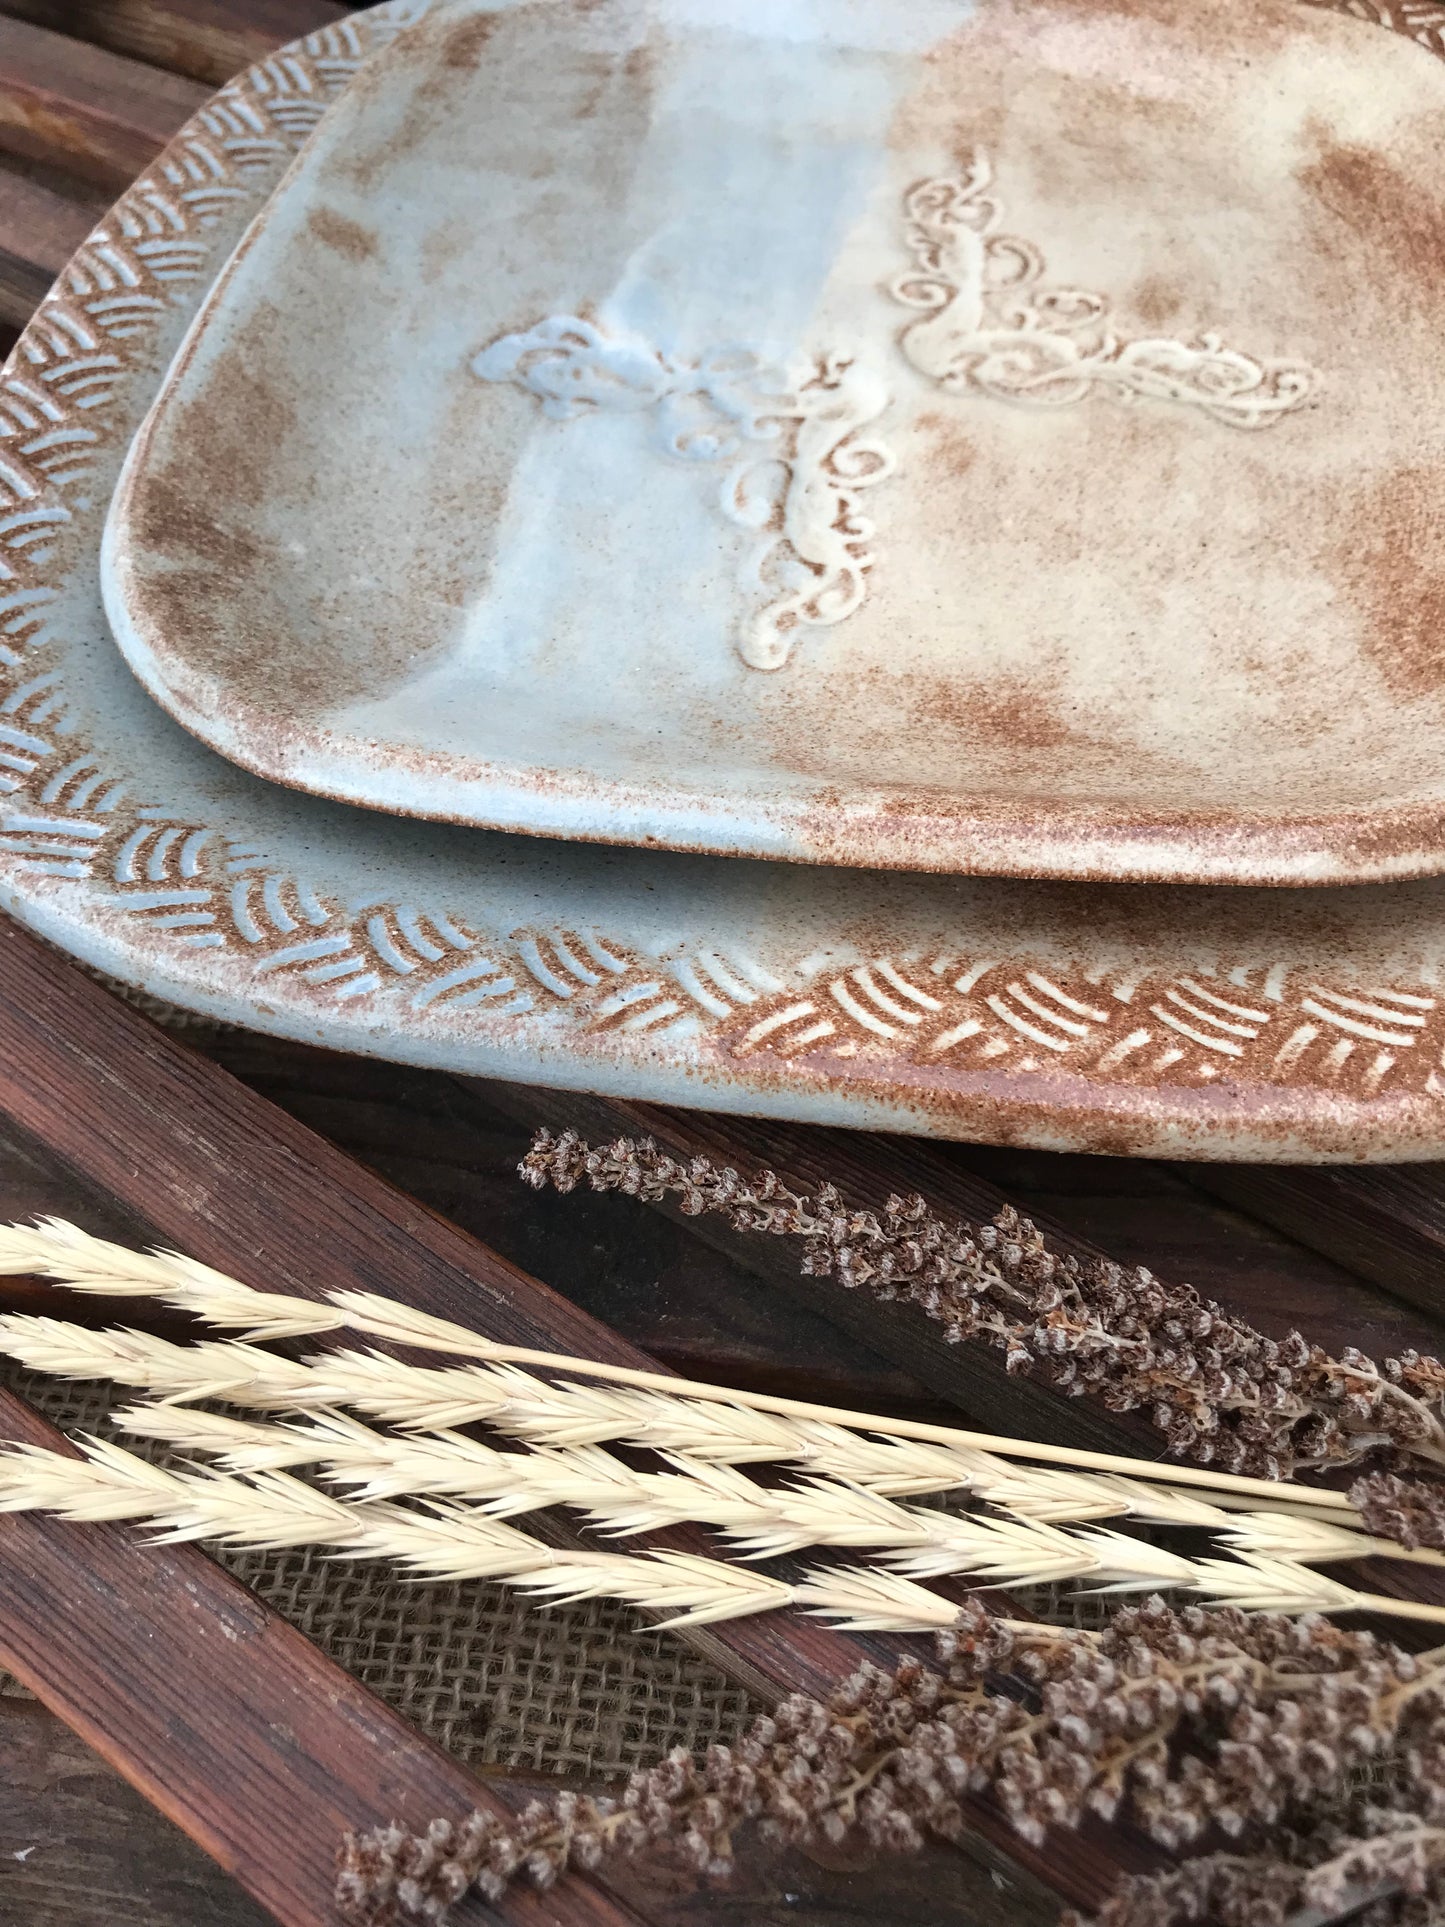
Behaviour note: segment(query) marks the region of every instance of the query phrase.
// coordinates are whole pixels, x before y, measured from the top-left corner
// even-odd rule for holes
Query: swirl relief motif
[[[765,599],[737,636],[738,654],[752,669],[777,670],[785,664],[801,628],[841,622],[862,603],[875,525],[859,509],[858,495],[893,471],[894,457],[885,444],[860,433],[883,413],[890,398],[883,378],[847,355],[831,351],[787,365],[771,362],[747,346],[720,347],[691,362],[671,359],[635,337],[610,333],[574,316],[556,316],[498,340],[472,358],[471,371],[485,381],[510,383],[535,395],[545,415],[563,422],[594,411],[653,414],[655,443],[663,454],[682,461],[727,464],[718,503],[727,520],[759,536],[744,566],[745,586]]]
[[[1192,407],[1234,428],[1267,427],[1308,400],[1317,382],[1311,370],[1297,362],[1256,360],[1205,332],[1192,343],[1161,337],[1126,339],[1115,329],[1106,298],[1083,290],[1042,286],[1044,259],[1031,242],[999,232],[1001,206],[990,194],[994,174],[988,156],[976,151],[963,177],[924,179],[904,196],[907,241],[916,265],[891,283],[893,299],[922,313],[899,339],[904,355],[919,372],[954,391],[975,391],[1001,400],[1047,407],[1075,405],[1097,392]]]
[[[754,605],[735,642],[749,668],[782,669],[803,629],[840,623],[864,601],[876,530],[858,497],[894,472],[896,458],[885,440],[864,434],[893,400],[887,376],[859,354],[830,349],[783,363],[743,345],[720,346],[691,361],[670,358],[642,340],[567,314],[501,337],[474,356],[469,367],[483,381],[512,384],[537,398],[546,417],[563,422],[597,411],[652,414],[656,447],[674,460],[727,464],[717,502],[728,521],[759,534],[742,572]],[[1067,407],[1103,391],[1127,400],[1187,406],[1235,429],[1266,428],[1310,399],[1318,382],[1312,370],[1295,361],[1254,359],[1206,331],[1190,342],[1162,337],[1125,338],[1113,324],[1106,298],[1083,290],[1043,285],[1044,259],[1032,242],[1001,233],[990,159],[978,150],[961,178],[926,178],[903,196],[904,233],[915,263],[887,288],[893,300],[919,313],[897,344],[911,367],[949,391],[1039,407]]]

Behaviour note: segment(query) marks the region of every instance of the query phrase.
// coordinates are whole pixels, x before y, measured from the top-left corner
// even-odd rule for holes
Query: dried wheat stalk
[[[484,1500],[501,1512],[567,1503],[613,1531],[640,1531],[694,1518],[714,1524],[760,1555],[819,1544],[872,1548],[916,1576],[954,1572],[1007,1581],[1101,1575],[1106,1564],[1119,1582],[1188,1585],[1192,1567],[1168,1554],[1115,1538],[1086,1546],[1062,1536],[1050,1546],[1038,1532],[1023,1546],[1014,1526],[893,1505],[881,1494],[822,1479],[778,1493],[715,1466],[679,1458],[674,1474],[636,1473],[609,1455],[581,1448],[508,1455],[459,1436],[387,1438],[328,1413],[310,1427],[266,1428],[169,1408],[142,1407],[124,1416],[133,1429],[225,1456],[232,1469],[249,1472],[321,1462],[373,1499],[408,1491]],[[1161,1485],[1022,1467],[977,1452],[947,1468],[979,1497],[1024,1519],[1046,1524],[1123,1516],[1214,1530],[1238,1551],[1300,1564],[1324,1563],[1401,1550],[1315,1515],[1301,1517],[1278,1511],[1237,1514]],[[249,1346],[210,1343],[185,1348],[138,1333],[104,1334],[51,1321],[13,1317],[1,1322],[0,1343],[37,1365],[89,1374],[103,1372],[174,1396],[177,1390],[325,1407],[341,1388],[327,1379],[327,1365],[304,1367]],[[379,1357],[361,1361],[365,1383],[416,1370]],[[643,1431],[636,1442],[658,1443]]]
[[[243,1343],[210,1341],[183,1346],[139,1332],[100,1332],[50,1319],[0,1315],[0,1349],[34,1368],[73,1377],[102,1377],[156,1394],[169,1403],[203,1396],[262,1409],[329,1413],[342,1404],[414,1430],[426,1422],[442,1434],[479,1418],[554,1453],[584,1453],[600,1435],[671,1455],[697,1480],[728,1461],[764,1459],[804,1466],[823,1462],[846,1477],[821,1483],[835,1489],[841,1518],[860,1509],[863,1496],[959,1489],[1026,1517],[1059,1523],[1123,1517],[1237,1533],[1240,1548],[1289,1556],[1310,1563],[1378,1554],[1439,1564],[1440,1551],[1408,1549],[1376,1535],[1360,1535],[1361,1518],[1344,1494],[1308,1494],[1329,1500],[1328,1510],[1282,1504],[1232,1517],[1243,1500],[1233,1491],[1210,1492],[1209,1501],[1166,1483],[1018,1465],[976,1447],[953,1450],[850,1433],[839,1427],[766,1418],[761,1432],[745,1410],[725,1458],[727,1408],[623,1390],[550,1384],[508,1367],[429,1370],[377,1355],[339,1353],[302,1365]],[[640,1479],[625,1496],[642,1508],[649,1526],[693,1516],[726,1527],[739,1517],[719,1475],[708,1503],[655,1474],[648,1485]],[[425,1443],[409,1463],[457,1477],[456,1453],[476,1462],[462,1483],[471,1498],[494,1498],[488,1448],[462,1440],[444,1448]],[[305,1433],[272,1437],[254,1462],[242,1451],[232,1461],[237,1470],[306,1462]],[[799,1498],[788,1516],[774,1494],[770,1515],[751,1514],[754,1530],[774,1534],[771,1550],[800,1541]],[[389,1440],[382,1451],[367,1449],[377,1475],[401,1454],[402,1441]],[[226,1421],[213,1419],[189,1435],[195,1444],[207,1433],[224,1449]],[[146,1422],[180,1440],[188,1420],[155,1415]],[[556,1475],[538,1464],[528,1490],[552,1490]],[[597,1500],[618,1496],[615,1471]],[[514,1485],[522,1483],[515,1456],[505,1462]],[[610,1513],[603,1522],[627,1530],[624,1514]],[[336,1461],[359,1462],[356,1441]],[[1273,1487],[1280,1501],[1306,1496]],[[233,1430],[228,1441],[239,1449],[244,1435]],[[1004,1451],[1030,1448],[1000,1439]]]
[[[943,1489],[968,1481],[952,1475],[957,1459],[931,1459],[914,1448],[931,1447],[950,1455],[986,1452],[1068,1467],[1129,1475],[1138,1464],[1127,1457],[1022,1441],[673,1378],[522,1347],[506,1346],[373,1293],[333,1292],[327,1304],[252,1289],[174,1253],[134,1253],[51,1218],[35,1226],[0,1227],[0,1272],[43,1275],[72,1290],[153,1297],[218,1326],[241,1328],[249,1338],[281,1338],[349,1327],[405,1345],[487,1360],[492,1367],[432,1372],[357,1353],[340,1353],[315,1362],[339,1387],[329,1404],[350,1404],[393,1423],[432,1427],[486,1420],[537,1442],[564,1445],[630,1439],[645,1431],[648,1443],[734,1464],[750,1460],[819,1461],[861,1482],[896,1493]],[[1169,1468],[1168,1482],[1273,1503],[1279,1482],[1179,1464]],[[172,1395],[239,1397],[263,1368],[245,1348],[214,1346],[206,1359],[236,1390]],[[40,1368],[81,1376],[70,1364],[44,1364],[43,1321],[0,1320],[7,1348]],[[1341,1494],[1291,1486],[1293,1504],[1350,1512]],[[499,1369],[506,1364],[532,1366],[604,1383],[554,1385]],[[909,1452],[890,1451],[883,1441],[906,1442]],[[261,1393],[270,1404],[285,1404],[285,1397]]]
[[[905,1506],[864,1488],[820,1477],[790,1487],[766,1487],[736,1471],[670,1454],[671,1473],[641,1472],[595,1447],[508,1452],[456,1433],[387,1435],[330,1412],[306,1424],[266,1425],[170,1405],[137,1405],[115,1414],[123,1429],[215,1457],[227,1470],[245,1474],[313,1466],[366,1501],[423,1494],[484,1503],[492,1516],[509,1516],[553,1505],[582,1511],[591,1525],[624,1536],[694,1520],[720,1530],[748,1557],[772,1557],[816,1546],[866,1548],[916,1577],[957,1573],[1013,1581],[1079,1577],[1099,1569],[1082,1539],[1055,1532],[1057,1526],[1117,1517],[1209,1530],[1235,1550],[1312,1565],[1394,1554],[1445,1564],[1439,1553],[1404,1554],[1401,1547],[1340,1528],[1330,1521],[1280,1512],[1236,1513],[1150,1483],[980,1462],[970,1488],[974,1496],[1014,1516],[1012,1522]],[[1189,1583],[1189,1564],[1149,1548],[1141,1575],[1156,1584]],[[1050,1548],[1057,1562],[1044,1570]]]
[[[162,1543],[202,1539],[255,1550],[308,1545],[325,1546],[343,1558],[386,1558],[421,1579],[484,1578],[554,1601],[607,1596],[671,1615],[668,1625],[701,1624],[794,1605],[854,1623],[919,1627],[952,1624],[956,1608],[895,1575],[863,1575],[858,1584],[847,1571],[821,1571],[789,1586],[748,1567],[667,1551],[636,1555],[556,1551],[484,1513],[436,1501],[423,1510],[339,1500],[279,1471],[245,1477],[161,1469],[110,1443],[86,1438],[81,1459],[27,1445],[0,1454],[0,1511],[46,1510],[78,1522],[125,1521],[159,1528]]]
[[[75,1520],[132,1520],[160,1526],[167,1540],[206,1538],[258,1548],[308,1544],[328,1546],[344,1557],[384,1557],[429,1578],[486,1578],[555,1598],[608,1595],[672,1615],[667,1625],[695,1624],[792,1605],[837,1620],[855,1630],[931,1630],[957,1623],[958,1608],[894,1570],[846,1568],[814,1570],[792,1586],[762,1576],[755,1568],[678,1554],[557,1553],[486,1513],[437,1499],[418,1511],[386,1503],[337,1500],[279,1470],[235,1474],[164,1471],[109,1443],[85,1439],[81,1459],[26,1445],[0,1455],[0,1511],[47,1510]],[[1445,1608],[1357,1591],[1286,1559],[1245,1551],[1235,1560],[1188,1560],[1123,1534],[1099,1529],[1070,1534],[1041,1521],[1005,1520],[948,1521],[971,1538],[952,1564],[932,1546],[895,1555],[899,1567],[927,1572],[963,1569],[1009,1583],[1085,1576],[1105,1591],[1175,1586],[1246,1610],[1283,1613],[1369,1611],[1445,1624]]]

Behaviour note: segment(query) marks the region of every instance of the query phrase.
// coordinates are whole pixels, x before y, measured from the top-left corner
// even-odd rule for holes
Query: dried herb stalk
[[[854,1839],[878,1851],[913,1851],[929,1836],[954,1840],[964,1831],[963,1797],[989,1791],[1024,1837],[1040,1843],[1048,1828],[1127,1812],[1161,1845],[1178,1852],[1218,1829],[1235,1839],[1330,1806],[1345,1774],[1369,1760],[1390,1759],[1422,1831],[1445,1819],[1445,1653],[1416,1658],[1366,1633],[1345,1633],[1325,1622],[1164,1607],[1158,1600],[1118,1612],[1100,1636],[1000,1622],[975,1601],[940,1645],[940,1668],[909,1661],[890,1674],[865,1665],[825,1703],[794,1697],[732,1747],[715,1747],[698,1763],[681,1753],[632,1776],[619,1802],[565,1797],[532,1805],[512,1827],[480,1814],[460,1829],[440,1823],[419,1837],[391,1829],[347,1841],[337,1894],[348,1919],[371,1927],[439,1920],[469,1887],[496,1901],[515,1878],[546,1887],[568,1866],[595,1867],[611,1854],[673,1854],[704,1875],[728,1871],[741,1829],[755,1825],[766,1838],[810,1845]],[[1108,1927],[1161,1927],[1187,1915],[1136,1911],[1154,1901],[1139,1883]],[[1318,1882],[1359,1878],[1366,1866],[1343,1847],[1333,1872],[1312,1871]]]
[[[1352,1347],[1335,1359],[1296,1332],[1273,1340],[1185,1286],[1166,1285],[1146,1269],[1052,1252],[1037,1227],[1008,1206],[986,1225],[940,1217],[921,1197],[892,1197],[881,1213],[851,1208],[830,1184],[811,1194],[791,1190],[770,1170],[746,1179],[703,1158],[676,1160],[647,1139],[592,1147],[570,1130],[556,1137],[542,1130],[519,1169],[529,1183],[566,1192],[583,1185],[655,1202],[670,1198],[687,1214],[718,1213],[742,1232],[797,1238],[802,1271],[915,1305],[941,1325],[947,1342],[978,1340],[1002,1349],[1007,1370],[1037,1374],[1068,1394],[1094,1396],[1113,1411],[1146,1411],[1174,1454],[1230,1471],[1279,1480],[1302,1468],[1349,1464],[1379,1449],[1408,1454],[1433,1466],[1445,1464],[1445,1363],[1412,1351],[1379,1363]]]

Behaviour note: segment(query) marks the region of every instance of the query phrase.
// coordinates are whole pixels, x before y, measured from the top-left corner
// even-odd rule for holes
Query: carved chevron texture
[[[883,957],[819,981],[803,996],[778,996],[740,1017],[730,1029],[730,1048],[737,1057],[763,1051],[785,1058],[820,1047],[847,1058],[879,1040],[918,1063],[1028,1074],[1058,1070],[1147,1085],[1168,1081],[1200,1084],[1246,1077],[1252,1082],[1303,1084],[1374,1098],[1388,1083],[1445,1096],[1445,1025],[1437,997],[1391,989],[1342,992],[1283,965],[1145,978],[1090,972],[1079,977],[1012,961],[939,956],[896,961]]]
[[[1209,973],[1122,976],[1061,970],[1039,959],[906,950],[863,957],[847,938],[774,971],[741,949],[677,941],[661,959],[614,931],[544,925],[496,937],[433,905],[391,897],[352,903],[290,871],[265,848],[190,819],[143,792],[75,727],[48,642],[69,530],[92,548],[101,505],[92,493],[96,455],[124,430],[110,404],[143,363],[157,327],[216,270],[216,224],[257,208],[328,105],[370,52],[423,10],[410,0],[351,19],[281,53],[224,89],[85,242],[22,337],[0,377],[0,870],[21,897],[79,887],[95,924],[123,922],[155,944],[224,955],[258,1004],[278,991],[353,1010],[384,993],[414,1024],[489,1025],[546,1013],[573,1027],[589,1048],[652,1049],[659,1040],[699,1039],[740,1071],[856,1060],[885,1079],[903,1066],[1006,1078],[1058,1074],[1150,1086],[1244,1079],[1369,1096],[1405,1091],[1445,1096],[1445,1014],[1427,989],[1325,984],[1283,964],[1259,962]],[[1445,55],[1445,6],[1331,0],[1340,10],[1382,23]]]
[[[1437,56],[1445,57],[1445,7],[1436,0],[1311,0],[1316,4],[1386,28],[1416,41]]]

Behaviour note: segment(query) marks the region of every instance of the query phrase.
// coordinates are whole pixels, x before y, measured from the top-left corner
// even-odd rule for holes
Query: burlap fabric
[[[737,1733],[754,1710],[747,1696],[673,1637],[649,1631],[633,1612],[601,1601],[541,1610],[486,1582],[423,1584],[406,1581],[382,1562],[334,1562],[311,1550],[246,1553],[220,1550],[214,1556],[327,1654],[449,1751],[467,1762],[526,1772],[610,1778],[657,1759],[673,1744],[695,1749]],[[0,1379],[64,1431],[112,1435],[106,1419],[116,1391],[109,1384],[66,1383],[0,1362]],[[127,1447],[163,1461],[166,1446],[126,1438]],[[0,1673],[0,1693],[19,1690]]]

